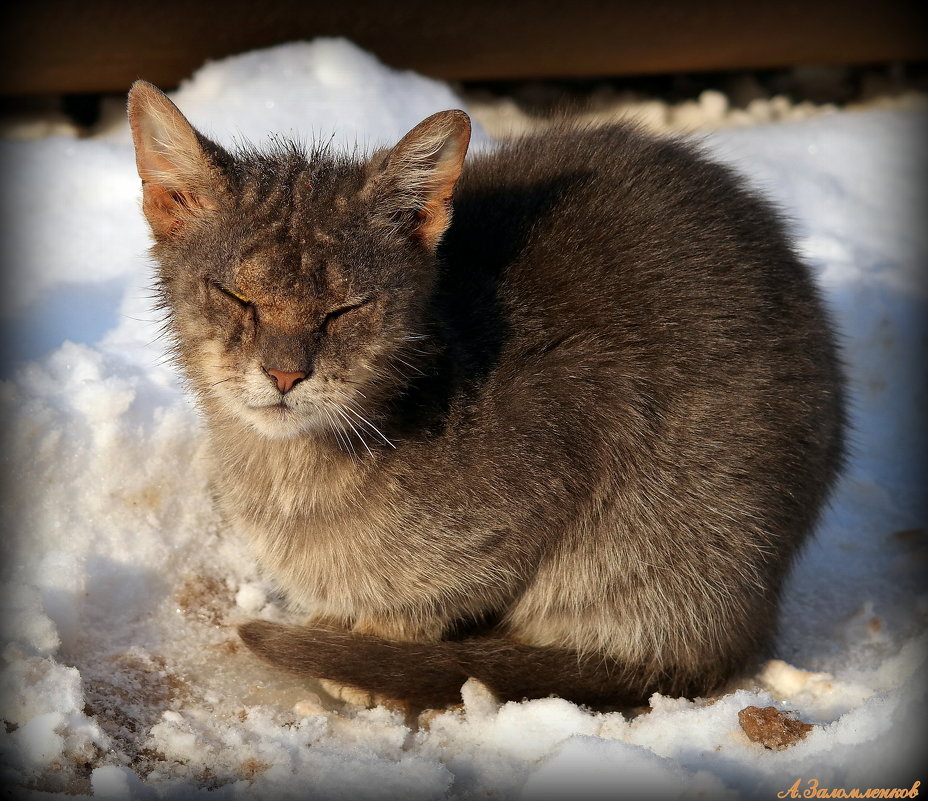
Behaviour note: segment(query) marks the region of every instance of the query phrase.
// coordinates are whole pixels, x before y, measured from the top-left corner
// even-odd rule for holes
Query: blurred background
[[[624,2],[579,0],[569,3],[473,0],[467,4],[362,0],[346,3],[227,0],[166,0],[152,4],[100,0],[83,3],[44,0],[10,5],[3,12],[0,82],[0,134],[7,138],[30,138],[56,132],[92,134],[107,121],[108,108],[120,115],[127,86],[141,76],[169,91],[207,61],[280,43],[329,36],[346,37],[390,66],[450,81],[488,133],[499,138],[541,125],[553,108],[602,121],[632,114],[653,128],[686,131],[794,119],[841,107],[909,108],[927,104],[926,30],[918,2],[847,0],[731,2],[727,0]]]

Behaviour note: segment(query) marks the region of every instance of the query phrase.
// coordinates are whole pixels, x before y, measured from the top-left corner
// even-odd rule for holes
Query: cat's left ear
[[[468,115],[460,110],[450,110],[437,113],[427,118],[406,134],[386,156],[372,180],[377,204],[393,218],[398,220],[430,250],[435,250],[451,222],[453,190],[461,174],[471,134],[471,124]]]

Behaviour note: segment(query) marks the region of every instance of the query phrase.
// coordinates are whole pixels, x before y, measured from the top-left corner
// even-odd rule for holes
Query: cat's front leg
[[[446,621],[437,616],[425,618],[419,616],[415,617],[390,615],[362,614],[357,617],[352,628],[353,632],[379,637],[384,639],[405,642],[418,642],[423,643],[440,641],[446,629]]]
[[[348,630],[352,630],[353,625],[353,621],[351,617],[318,612],[311,612],[304,617],[302,625],[308,627],[315,627],[319,626],[328,628]]]

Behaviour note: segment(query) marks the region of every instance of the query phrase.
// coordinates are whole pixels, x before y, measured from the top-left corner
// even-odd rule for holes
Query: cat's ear
[[[400,220],[427,248],[434,250],[451,222],[451,203],[454,187],[460,177],[471,134],[471,123],[467,114],[459,110],[450,110],[437,113],[427,118],[410,131],[381,161],[378,172],[373,179],[378,204],[392,217]]]
[[[139,80],[134,83],[128,96],[128,116],[135,148],[137,169],[143,184],[143,210],[156,238],[170,238],[196,217],[215,210],[213,169],[201,143],[201,138],[173,103],[152,84]]]

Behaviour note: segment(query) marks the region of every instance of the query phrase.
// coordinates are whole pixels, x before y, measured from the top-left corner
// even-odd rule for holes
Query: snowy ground
[[[2,784],[44,799],[48,793],[108,798],[325,799],[772,798],[799,779],[829,788],[912,786],[924,736],[926,636],[925,360],[926,240],[928,115],[910,110],[829,113],[797,121],[705,134],[706,145],[774,197],[794,220],[800,248],[815,267],[844,334],[845,355],[854,386],[854,459],[816,542],[807,550],[785,593],[782,630],[767,667],[717,699],[690,701],[654,696],[648,715],[596,714],[555,698],[500,707],[474,683],[464,687],[464,707],[416,728],[395,711],[341,709],[320,692],[265,668],[237,646],[232,625],[251,616],[280,614],[237,533],[223,528],[211,505],[196,415],[162,356],[146,291],[150,273],[132,153],[123,121],[83,140],[70,135],[0,143],[3,173],[2,304],[5,493],[2,580],[3,673],[0,682]],[[193,122],[228,143],[232,134],[260,141],[271,131],[328,137],[345,146],[390,142],[431,111],[462,105],[447,86],[412,74],[392,72],[344,41],[323,41],[248,54],[204,67],[174,97]],[[805,739],[779,752],[750,741],[739,725],[738,711],[750,705],[791,710],[815,727]]]

